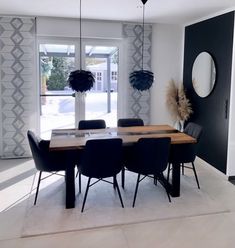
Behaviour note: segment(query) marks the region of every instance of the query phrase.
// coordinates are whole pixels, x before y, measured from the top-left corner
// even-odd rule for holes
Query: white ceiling
[[[183,24],[188,23],[227,9],[235,9],[235,0],[149,0],[145,5],[145,18],[146,22],[176,23]],[[65,17],[75,18],[79,17],[79,0],[0,0],[0,15],[19,15],[42,16]],[[142,4],[141,0],[82,0],[82,18],[91,19],[122,21],[141,21],[142,17]]]

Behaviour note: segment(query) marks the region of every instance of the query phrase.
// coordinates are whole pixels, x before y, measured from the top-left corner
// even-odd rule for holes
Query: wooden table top
[[[61,150],[76,149],[83,148],[88,140],[95,139],[120,138],[124,141],[122,142],[127,145],[138,141],[139,138],[148,138],[171,137],[171,144],[195,143],[196,141],[194,138],[184,133],[178,131],[172,127],[168,125],[149,125],[147,126],[124,127],[120,127],[101,129],[82,130],[74,129],[56,129],[52,130],[51,140],[50,145],[50,150]]]

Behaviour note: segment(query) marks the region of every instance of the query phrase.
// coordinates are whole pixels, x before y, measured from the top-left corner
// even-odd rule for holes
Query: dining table
[[[141,138],[156,138],[167,137],[171,138],[171,145],[178,145],[190,143],[196,143],[196,140],[192,137],[184,133],[179,131],[173,127],[169,125],[144,125],[146,126],[122,127],[114,127],[102,129],[91,129],[87,130],[69,129],[53,129],[52,131],[50,145],[50,150],[55,151],[66,151],[69,159],[71,151],[77,150],[84,149],[85,145],[88,140],[96,139],[100,139],[121,138],[123,142],[123,146],[131,146]],[[66,182],[66,208],[75,208],[75,165],[68,165],[65,170]],[[172,178],[171,183],[169,182],[170,193],[172,197],[180,197],[180,164],[175,162],[172,166]]]

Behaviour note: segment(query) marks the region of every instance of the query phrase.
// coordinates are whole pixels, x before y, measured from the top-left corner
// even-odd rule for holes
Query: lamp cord
[[[144,19],[145,11],[145,4],[143,4],[143,26],[142,30],[143,28],[142,42],[142,69],[143,71],[143,67],[144,53],[144,23],[145,25],[144,21],[145,17]]]
[[[82,32],[81,27],[82,29],[81,20],[82,20],[81,17],[81,9],[82,3],[81,5],[81,0],[80,1],[80,71],[82,68],[82,39],[81,34]]]

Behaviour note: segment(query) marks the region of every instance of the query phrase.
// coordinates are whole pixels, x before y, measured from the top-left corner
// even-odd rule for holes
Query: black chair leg
[[[78,172],[79,178],[79,193],[81,193],[81,173]]]
[[[38,181],[36,192],[35,196],[34,205],[36,205],[38,194],[39,189],[40,185],[41,178],[42,172],[43,171],[40,171]]]
[[[157,187],[157,177],[158,176],[154,175],[154,183]]]
[[[81,211],[82,213],[84,209],[87,196],[90,184],[91,178],[89,178],[88,181],[85,194],[82,207]]]
[[[114,180],[115,186],[117,189],[118,193],[122,208],[124,208],[124,206],[120,191],[116,177],[114,177]]]
[[[169,202],[171,202],[171,199],[167,188],[166,191],[168,198]]]
[[[116,179],[114,175],[113,180],[113,188],[116,189],[116,180],[114,179]]]
[[[169,183],[170,170],[171,170],[171,166],[170,162],[168,166],[167,176],[167,180]]]
[[[134,208],[137,194],[139,184],[140,178],[140,174],[138,174],[136,186],[135,191],[133,202],[132,207]]]
[[[182,175],[184,175],[184,163],[182,163],[181,167],[182,165]]]
[[[163,174],[164,173],[160,173],[159,175],[159,179],[162,184],[162,185],[164,188],[167,194],[169,202],[171,202],[171,200],[169,192],[170,191],[169,188],[169,184],[167,178],[166,180]]]
[[[125,168],[123,168],[121,172],[121,177],[122,187],[124,190],[125,182]]]
[[[196,171],[193,161],[192,164],[192,166],[194,173],[197,184],[199,190],[200,189],[199,182]]]

